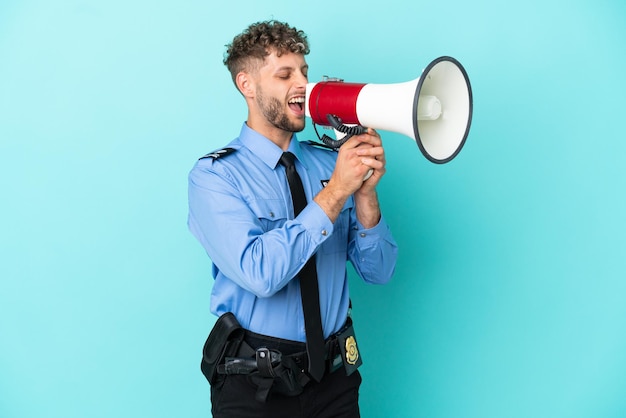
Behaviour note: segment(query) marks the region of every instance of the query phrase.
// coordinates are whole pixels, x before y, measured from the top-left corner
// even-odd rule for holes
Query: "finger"
[[[361,157],[361,163],[373,169],[381,169],[385,166],[384,161],[381,161],[374,158],[367,157],[363,157],[362,159]]]
[[[357,155],[361,156],[365,156],[374,157],[378,159],[384,158],[384,149],[381,147],[370,146],[372,147],[360,147],[356,149],[356,151]]]
[[[368,128],[367,132],[364,134],[372,137],[377,139],[375,140],[381,140],[381,136],[380,135],[376,130],[372,128]]]
[[[362,139],[363,135],[357,135],[350,137],[341,147],[341,149],[352,149],[357,147],[362,144],[363,144],[364,140]]]
[[[373,136],[380,137],[380,136],[376,130],[372,128],[367,128],[367,132],[366,133]]]
[[[367,131],[357,136],[367,138],[377,141],[375,140],[379,141],[381,138],[377,131],[371,128],[367,128]]]

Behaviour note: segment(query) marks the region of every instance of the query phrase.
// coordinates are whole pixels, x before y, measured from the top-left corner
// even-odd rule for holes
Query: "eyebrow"
[[[284,66],[276,69],[275,72],[276,73],[283,71],[294,71],[294,67],[290,66]],[[300,66],[300,70],[304,72],[306,70],[308,70],[309,66],[310,65],[306,64],[301,67]]]

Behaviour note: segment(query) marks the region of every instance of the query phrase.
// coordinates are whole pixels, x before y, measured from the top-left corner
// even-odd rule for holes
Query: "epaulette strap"
[[[224,148],[207,154],[200,158],[200,160],[203,159],[209,158],[215,160],[223,157],[233,153],[237,150],[237,149],[228,147],[229,148]]]

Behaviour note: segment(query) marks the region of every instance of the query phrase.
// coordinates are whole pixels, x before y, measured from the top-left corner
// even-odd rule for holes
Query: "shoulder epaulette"
[[[327,145],[326,144],[310,140],[304,141],[306,144],[317,147],[334,151],[337,151],[337,148]]]
[[[227,147],[229,148],[225,148],[218,150],[212,152],[207,154],[200,158],[200,160],[209,158],[215,160],[226,156],[235,152],[236,150],[237,149],[233,148]]]

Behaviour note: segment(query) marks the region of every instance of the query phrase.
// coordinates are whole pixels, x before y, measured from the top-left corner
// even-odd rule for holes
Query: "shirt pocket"
[[[288,218],[287,208],[285,206],[284,202],[280,199],[256,199],[249,202],[249,207],[258,219],[262,227],[264,232],[266,232],[276,228],[282,227]]]

